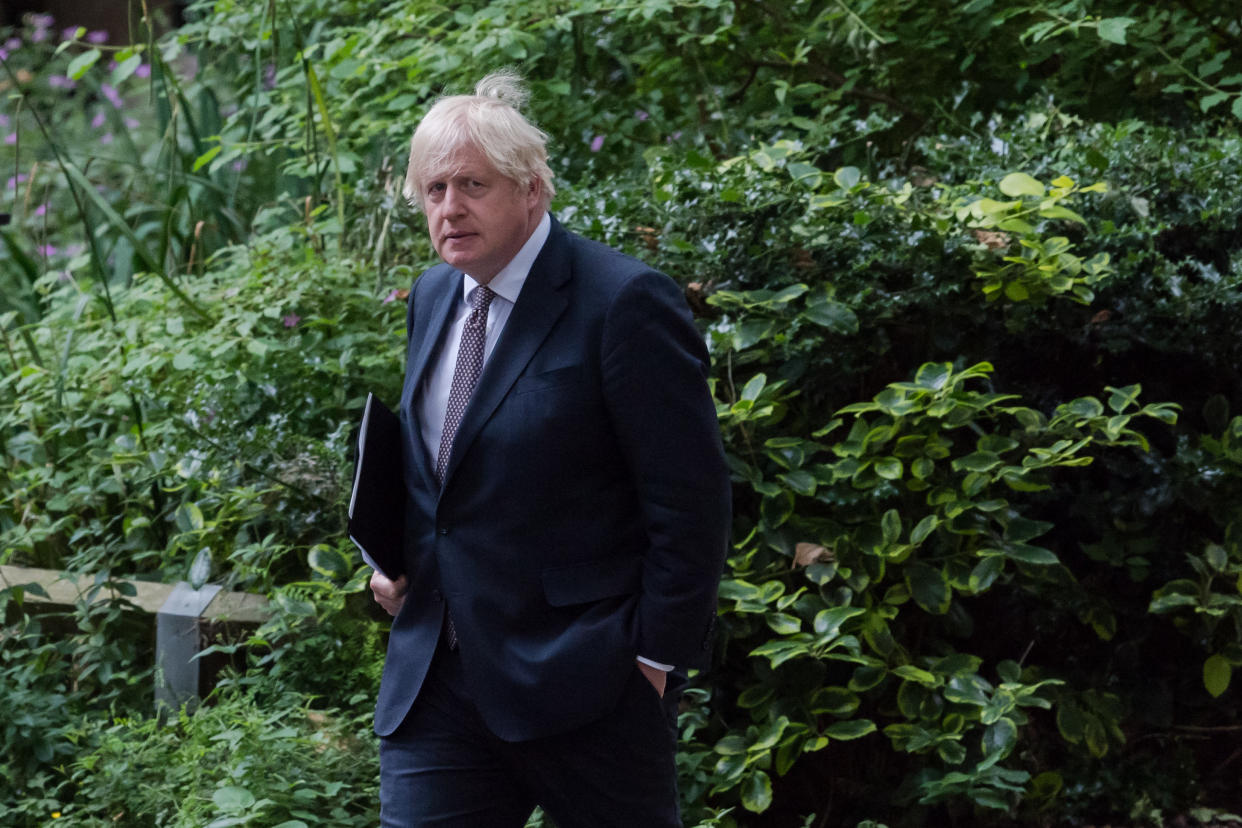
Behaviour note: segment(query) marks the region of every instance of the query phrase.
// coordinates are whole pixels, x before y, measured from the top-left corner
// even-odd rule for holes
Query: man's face
[[[516,255],[535,228],[542,213],[539,204],[540,185],[537,179],[527,188],[501,175],[480,151],[469,145],[455,151],[446,167],[422,182],[422,198],[431,240],[436,251],[445,262],[486,284]]]

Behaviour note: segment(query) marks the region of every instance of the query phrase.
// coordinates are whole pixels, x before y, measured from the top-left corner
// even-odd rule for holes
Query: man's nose
[[[465,212],[465,200],[463,195],[459,188],[450,185],[446,188],[443,203],[444,214],[451,216],[458,216]]]

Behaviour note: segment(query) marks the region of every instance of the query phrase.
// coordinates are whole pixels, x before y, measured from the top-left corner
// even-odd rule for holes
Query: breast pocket
[[[518,378],[513,387],[513,392],[515,396],[557,389],[563,389],[581,384],[583,379],[583,371],[581,366],[576,365],[557,368],[539,373],[525,375]]]

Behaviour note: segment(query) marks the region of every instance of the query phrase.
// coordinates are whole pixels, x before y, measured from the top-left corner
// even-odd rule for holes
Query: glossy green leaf
[[[1219,654],[1213,654],[1206,659],[1203,665],[1203,683],[1208,693],[1215,698],[1220,697],[1228,688],[1231,681],[1232,666],[1228,660]]]
[[[764,771],[756,770],[745,779],[741,788],[741,795],[743,806],[748,810],[755,813],[760,813],[768,809],[772,802],[772,787],[770,779]]]
[[[1046,189],[1043,184],[1028,174],[1021,172],[1015,172],[1007,175],[1000,181],[999,188],[1004,194],[1013,198],[1018,198],[1024,196],[1029,196],[1042,198],[1046,193]]]
[[[875,723],[868,719],[851,719],[832,724],[823,731],[830,739],[844,741],[857,739],[877,731]]]

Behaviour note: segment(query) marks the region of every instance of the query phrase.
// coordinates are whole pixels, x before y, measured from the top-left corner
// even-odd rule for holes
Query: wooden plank
[[[25,598],[32,602],[68,607],[76,605],[95,585],[95,577],[91,575],[67,573],[59,570],[0,565],[0,588],[33,583],[39,585],[48,595],[48,599],[28,591]],[[249,593],[220,591],[208,606],[203,617],[209,621],[248,624],[262,624],[270,615],[268,600],[263,596]],[[176,585],[113,577],[112,581],[121,581],[132,585],[137,593],[132,596],[124,596],[140,610],[150,614],[157,615]],[[123,597],[114,590],[101,589],[94,599]]]

